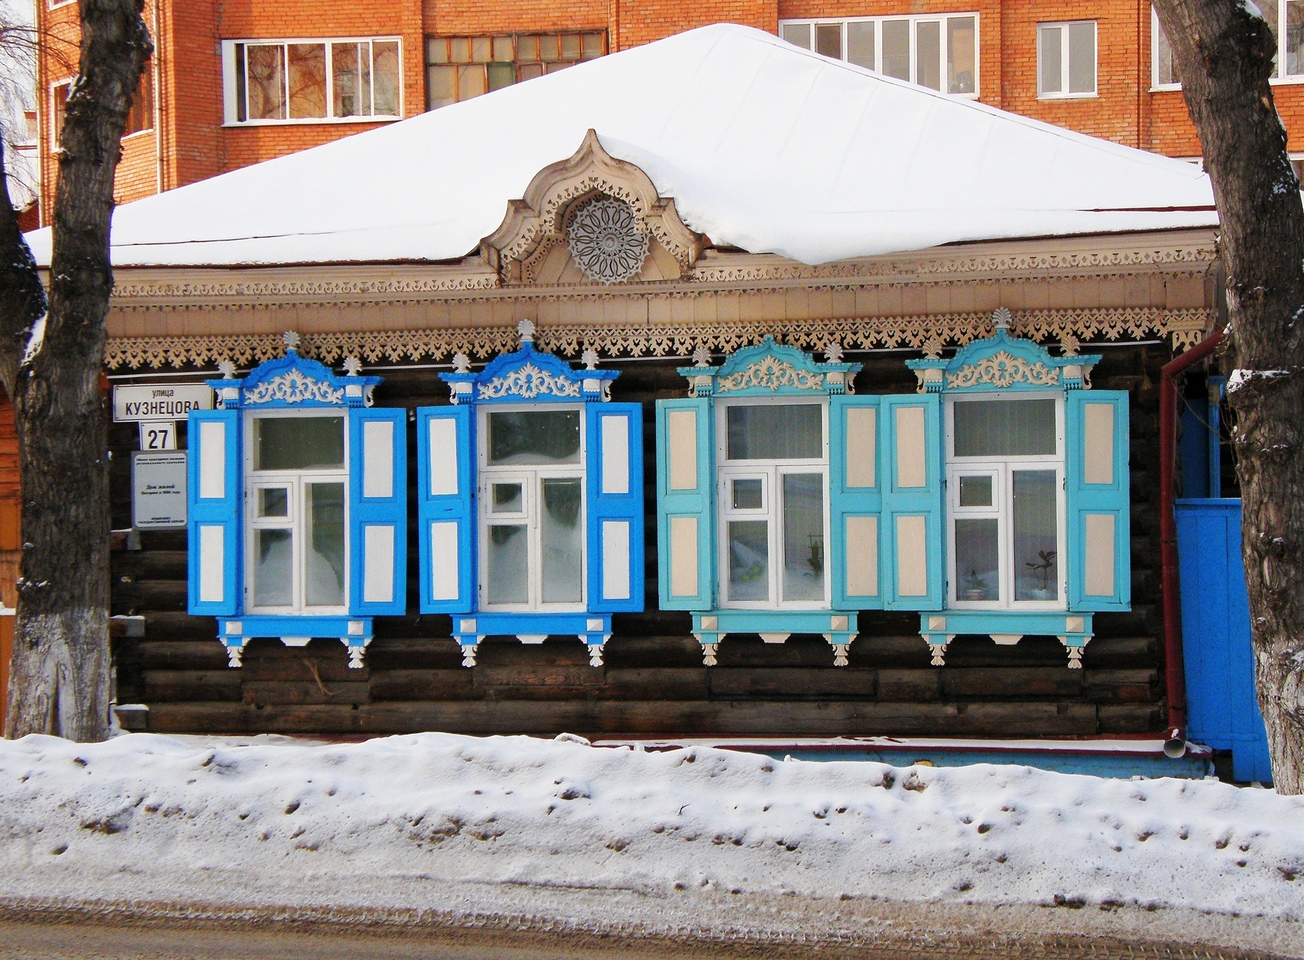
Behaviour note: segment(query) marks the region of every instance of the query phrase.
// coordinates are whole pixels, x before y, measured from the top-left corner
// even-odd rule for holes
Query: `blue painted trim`
[[[374,635],[372,618],[337,616],[245,616],[240,618],[219,617],[217,624],[219,640],[227,647],[243,647],[249,640],[257,638],[311,638],[338,639],[352,647],[364,648]]]
[[[585,402],[600,401],[606,397],[611,383],[619,376],[619,371],[590,369],[575,370],[567,363],[551,353],[535,351],[532,341],[526,340],[519,351],[498,356],[477,373],[467,370],[438,374],[452,389],[454,403],[528,403]],[[520,377],[517,390],[489,396],[484,395],[494,381],[508,378],[528,367],[532,367],[544,376],[528,375]],[[559,386],[564,392],[556,392]]]
[[[520,636],[577,637],[590,646],[601,646],[611,634],[611,618],[609,614],[593,613],[477,613],[452,617],[452,635],[461,646],[475,646],[486,636]]]
[[[189,448],[187,461],[188,507],[187,529],[188,539],[188,612],[193,615],[232,616],[240,613],[243,606],[242,576],[244,543],[243,528],[243,432],[238,411],[232,410],[191,411],[187,419]],[[222,498],[201,498],[200,468],[203,460],[201,425],[205,423],[222,423],[225,433],[224,489]],[[223,598],[220,602],[200,600],[201,577],[204,559],[200,554],[200,526],[221,526],[223,542]]]
[[[245,378],[207,380],[207,384],[215,390],[218,403],[224,410],[255,406],[259,409],[342,407],[361,407],[369,403],[371,391],[383,379],[375,376],[336,376],[326,365],[299,356],[294,348],[288,348],[286,356],[267,361],[254,368]],[[262,391],[258,389],[287,374],[290,379],[286,384],[297,383],[300,389],[279,395],[268,388]]]
[[[881,482],[883,509],[880,536],[881,551],[880,588],[885,608],[896,610],[923,610],[940,608],[944,601],[944,545],[945,541],[941,420],[940,396],[934,394],[886,396],[882,397],[880,418]],[[925,522],[926,593],[922,595],[902,595],[897,576],[897,517],[923,517]],[[896,410],[920,407],[924,412],[925,484],[920,487],[900,487],[899,482],[896,427]]]
[[[406,611],[407,559],[407,454],[406,409],[357,409],[349,411],[350,451],[349,487],[350,499],[350,613],[357,616],[403,615]],[[390,559],[393,571],[392,598],[389,602],[364,600],[364,587],[366,576],[365,535],[368,527],[388,527],[392,532],[394,548]],[[378,454],[365,448],[365,425],[370,422],[386,422],[392,426],[391,496],[387,497],[366,497],[364,487],[366,463]]]
[[[830,489],[829,570],[833,607],[860,609],[878,609],[883,607],[882,572],[879,568],[878,591],[866,594],[847,594],[846,562],[847,558],[846,523],[849,517],[874,517],[878,525],[879,553],[882,545],[882,496],[879,466],[882,462],[880,439],[882,435],[880,398],[876,396],[844,396],[830,397],[829,419],[830,439],[829,451]],[[875,413],[875,485],[871,487],[851,487],[848,481],[847,416],[851,409],[866,410],[872,409]],[[878,565],[879,554],[873,558]]]
[[[476,502],[476,442],[473,409],[467,405],[417,408],[417,499],[420,581],[419,609],[423,613],[470,613],[476,609],[477,585],[476,561],[477,527]],[[436,599],[433,594],[435,564],[447,562],[447,558],[432,556],[431,531],[434,523],[456,523],[457,597]],[[431,486],[431,458],[446,459],[450,456],[457,456],[456,472],[457,491],[445,494],[432,493]],[[452,449],[430,450],[430,423],[438,420],[453,420],[456,439]]]
[[[705,397],[660,400],[656,401],[658,581],[659,605],[661,609],[689,610],[708,608],[714,605],[717,579],[715,565],[716,522],[715,507],[714,419],[711,401]],[[671,412],[692,410],[696,424],[697,486],[691,490],[670,490],[668,425]],[[670,536],[671,520],[677,517],[697,518],[697,553],[698,573],[697,592],[691,596],[671,596]]]
[[[588,610],[596,612],[642,612],[645,604],[644,524],[644,488],[642,430],[642,405],[637,403],[595,403],[586,406],[587,459],[586,468],[587,546],[586,556]],[[615,417],[624,420],[627,426],[628,448],[627,460],[628,488],[624,494],[604,493],[602,489],[604,450],[602,444],[602,420]],[[628,525],[629,555],[627,567],[628,597],[609,597],[603,593],[605,560],[603,536],[603,522],[623,522]]]

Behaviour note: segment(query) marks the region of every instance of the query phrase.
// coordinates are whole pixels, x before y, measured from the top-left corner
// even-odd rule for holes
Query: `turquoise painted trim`
[[[768,611],[725,609],[692,612],[693,632],[704,643],[717,643],[721,637],[731,634],[801,634],[832,635],[835,643],[850,643],[857,634],[858,612],[850,610],[790,611],[772,610]]]
[[[829,410],[830,450],[829,462],[830,490],[829,569],[833,607],[859,609],[878,609],[883,607],[882,570],[878,570],[878,589],[872,592],[849,593],[847,587],[847,554],[846,523],[850,517],[873,517],[878,524],[879,552],[875,552],[874,561],[878,566],[882,540],[882,494],[878,466],[882,461],[880,439],[882,434],[880,398],[876,396],[842,396],[831,397]],[[849,486],[848,475],[850,454],[848,450],[847,420],[850,410],[873,410],[875,419],[873,486]]]
[[[1131,583],[1129,465],[1130,457],[1128,395],[1126,391],[1093,390],[1089,392],[1072,392],[1066,395],[1065,412],[1067,444],[1066,455],[1066,539],[1069,557],[1067,573],[1069,607],[1073,610],[1130,610]],[[1115,591],[1109,596],[1087,594],[1086,587],[1085,531],[1089,515],[1110,514],[1114,519]],[[1114,470],[1112,483],[1104,484],[1087,483],[1085,479],[1086,462],[1084,412],[1086,405],[1106,403],[1113,407],[1114,430],[1113,443]]]
[[[940,396],[933,394],[884,396],[881,401],[880,432],[880,486],[882,493],[880,588],[885,608],[896,610],[923,610],[940,608],[944,601],[944,504]],[[902,517],[923,517],[925,524],[924,542],[926,573],[925,593],[921,594],[904,594],[898,579],[897,519]],[[897,423],[897,411],[916,407],[924,411],[924,455],[925,483],[918,487],[899,486]]]
[[[350,451],[349,487],[350,501],[350,613],[355,616],[403,615],[406,611],[407,561],[407,458],[406,409],[357,409],[349,411]],[[367,572],[367,559],[365,553],[366,530],[379,526],[389,528],[393,541],[393,550],[389,560],[393,573],[391,599],[387,602],[366,600],[364,590]],[[391,495],[387,497],[366,497],[364,483],[367,462],[379,456],[379,452],[366,449],[364,425],[376,422],[388,423],[392,426],[391,469]]]
[[[1083,650],[1093,635],[1092,614],[1083,612],[1029,612],[936,610],[921,613],[920,635],[931,648],[933,666],[943,666],[948,643],[957,635],[988,635],[1002,644],[1015,643],[1027,636],[1052,636],[1060,639],[1068,654],[1068,667],[1080,667]]]
[[[716,531],[715,508],[714,419],[711,401],[705,397],[659,400],[656,404],[658,583],[660,609],[689,610],[709,608],[715,604],[715,547]],[[685,410],[693,412],[696,425],[696,487],[690,490],[670,490],[668,421],[671,413]],[[671,522],[676,517],[692,517],[697,519],[697,590],[693,596],[671,596],[670,534]]]
[[[239,614],[243,606],[242,574],[243,566],[243,432],[238,411],[234,410],[191,411],[187,419],[189,448],[187,461],[188,505],[187,531],[188,537],[188,612],[193,615],[230,616]],[[201,426],[205,423],[221,423],[224,430],[223,496],[219,498],[201,498],[200,468],[203,458]],[[221,526],[223,544],[222,601],[205,601],[200,599],[202,564],[199,528],[201,527]]]
[[[645,605],[644,520],[644,488],[642,430],[642,405],[637,403],[596,403],[586,405],[587,462],[586,468],[587,530],[587,609],[597,612],[641,612]],[[603,419],[618,418],[626,423],[628,443],[627,462],[627,490],[623,493],[603,492]],[[626,523],[628,532],[627,592],[625,596],[606,596],[604,592],[606,558],[602,525],[609,522]]]
[[[816,362],[812,355],[795,347],[778,344],[768,334],[760,344],[740,349],[730,354],[720,366],[704,365],[678,368],[678,372],[689,379],[697,397],[726,394],[730,397],[838,395],[843,394],[862,365],[857,363]]]
[[[476,545],[477,541],[476,490],[476,442],[473,409],[467,405],[417,408],[417,502],[419,549],[419,610],[423,613],[470,613],[476,609]],[[434,594],[435,565],[448,562],[450,558],[432,555],[432,526],[437,523],[456,523],[456,532],[457,596],[436,598]],[[457,455],[456,492],[436,493],[431,490],[431,458],[446,458]],[[430,450],[430,424],[442,420],[452,420],[456,440],[452,449]]]
[[[259,409],[341,407],[362,407],[368,403],[371,391],[383,378],[373,376],[336,376],[326,365],[299,356],[294,348],[289,348],[285,356],[264,362],[255,368],[243,379],[237,378],[208,380],[207,384],[215,390],[218,403],[224,410],[255,406]],[[279,378],[287,378],[280,385],[274,384]]]
[[[1052,356],[1046,349],[1026,338],[1011,337],[1005,327],[999,325],[992,337],[972,341],[950,358],[932,357],[906,361],[907,367],[916,371],[926,392],[965,393],[987,391],[1071,390],[1083,388],[1092,367],[1100,361],[1101,355]]]

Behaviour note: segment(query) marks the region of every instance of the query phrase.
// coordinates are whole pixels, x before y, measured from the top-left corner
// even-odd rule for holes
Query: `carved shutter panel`
[[[462,406],[418,408],[417,413],[418,485],[418,516],[420,571],[420,612],[469,613],[476,609],[476,573],[475,440],[471,408]]]
[[[657,420],[658,570],[659,601],[661,609],[706,610],[713,608],[715,580],[714,557],[715,528],[713,451],[709,401],[704,398],[658,400],[656,411]]]
[[[350,613],[357,616],[402,615],[406,609],[406,534],[407,530],[405,409],[354,409],[349,412],[350,448]]]
[[[943,606],[943,572],[942,451],[940,427],[940,398],[934,394],[881,397],[882,467],[880,475],[883,503],[880,537],[882,544],[882,596],[888,609],[915,610],[939,610]]]
[[[588,608],[595,612],[628,612],[644,610],[644,539],[641,405],[636,403],[591,403],[586,405],[588,550]]]
[[[232,616],[241,614],[243,602],[241,553],[243,549],[242,441],[239,410],[192,411],[188,418],[188,547],[189,613],[196,615]]]
[[[1125,391],[1070,391],[1066,397],[1066,486],[1069,606],[1075,610],[1118,610],[1131,608],[1128,397]]]
[[[833,606],[842,609],[873,609],[883,607],[879,570],[882,497],[879,478],[878,448],[880,397],[833,396],[830,401],[830,547],[829,551]]]

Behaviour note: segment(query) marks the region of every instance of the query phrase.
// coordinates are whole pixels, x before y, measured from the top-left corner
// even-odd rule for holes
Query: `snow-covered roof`
[[[609,154],[640,166],[688,225],[718,245],[783,255],[810,264],[964,241],[1202,226],[1216,223],[1209,180],[1194,166],[1086,136],[891,79],[796,48],[764,32],[733,25],[715,24],[351,137],[122,206],[113,217],[113,260],[116,265],[215,265],[456,260],[474,251],[543,167],[571,156],[592,127]],[[29,236],[39,263],[50,261],[49,232]]]

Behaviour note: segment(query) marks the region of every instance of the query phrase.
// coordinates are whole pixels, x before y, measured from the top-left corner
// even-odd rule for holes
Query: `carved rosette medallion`
[[[649,234],[628,203],[611,197],[603,196],[584,204],[576,213],[568,230],[568,243],[573,261],[588,279],[596,283],[609,284],[627,281],[640,273],[649,251]]]

